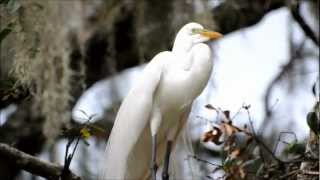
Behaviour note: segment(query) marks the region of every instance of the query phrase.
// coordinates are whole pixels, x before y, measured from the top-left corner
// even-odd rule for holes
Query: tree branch
[[[4,143],[0,143],[0,156],[3,156],[3,159],[7,159],[16,166],[33,174],[49,179],[59,179],[60,176],[62,171],[63,167],[59,166],[59,165],[43,161],[35,157],[25,153]],[[80,180],[81,178],[71,172],[68,178],[66,179],[71,180]]]
[[[297,22],[303,31],[306,36],[310,38],[313,42],[313,43],[319,47],[319,41],[315,34],[309,26],[305,21],[301,15],[299,10],[300,8],[300,3],[298,2],[294,3],[292,3],[291,8],[291,13],[296,22]]]
[[[271,95],[273,89],[276,85],[278,83],[283,79],[285,75],[291,72],[295,64],[303,57],[302,53],[305,45],[305,41],[301,42],[302,43],[298,45],[294,45],[292,38],[292,34],[290,34],[290,56],[291,56],[287,63],[284,65],[282,69],[273,80],[269,84],[266,90],[266,92],[264,98],[264,107],[266,115],[259,130],[258,129],[258,134],[261,133],[263,128],[268,127],[266,126],[270,123],[269,120],[270,120],[272,116],[272,112],[270,99]]]
[[[224,34],[230,33],[234,31],[238,30],[242,28],[248,27],[257,23],[269,12],[276,9],[286,6],[286,1],[282,0],[258,0],[260,1],[244,0],[241,1],[237,0],[226,0],[216,7],[212,9],[213,19],[218,31]]]

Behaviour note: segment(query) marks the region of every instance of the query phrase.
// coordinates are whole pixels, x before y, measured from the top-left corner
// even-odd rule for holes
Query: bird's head
[[[203,28],[203,26],[197,23],[192,22],[183,26],[179,31],[176,36],[173,49],[183,49],[187,50],[196,44],[206,42],[211,40],[215,40],[221,38],[223,35],[217,32],[208,30]]]

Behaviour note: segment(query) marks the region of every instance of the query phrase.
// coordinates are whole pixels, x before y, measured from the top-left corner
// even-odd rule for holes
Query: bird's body
[[[191,28],[202,28],[201,24],[191,23],[180,30],[176,38],[174,45],[173,50],[160,53],[154,57],[144,70],[140,79],[131,90],[123,102],[118,112],[107,146],[102,179],[148,179],[150,175],[152,137],[157,134],[157,152],[156,161],[160,164],[163,162],[167,140],[175,142],[187,119],[193,101],[202,91],[208,82],[212,68],[211,52],[209,46],[202,43],[204,40],[195,43],[191,38],[184,42],[184,35],[187,36],[186,31],[191,32]]]

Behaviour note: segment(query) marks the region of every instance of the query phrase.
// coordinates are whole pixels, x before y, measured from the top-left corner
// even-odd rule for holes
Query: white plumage
[[[185,124],[191,108],[193,100],[200,94],[208,82],[212,69],[212,63],[210,47],[202,42],[221,37],[221,34],[205,30],[200,24],[194,23],[190,23],[182,27],[183,28],[177,34],[172,51],[168,51],[162,52],[155,56],[145,68],[141,77],[131,90],[124,100],[119,110],[110,136],[108,141],[105,155],[103,161],[103,166],[101,179],[105,180],[124,179],[146,179],[150,178],[152,136],[157,135],[157,163],[161,165],[163,162],[166,144],[167,140],[172,140],[174,145],[181,130]]]

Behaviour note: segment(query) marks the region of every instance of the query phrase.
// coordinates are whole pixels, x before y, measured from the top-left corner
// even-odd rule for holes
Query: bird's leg
[[[152,136],[152,155],[151,170],[152,180],[156,180],[156,175],[158,167],[156,163],[157,146],[156,138],[156,134]]]
[[[169,168],[169,164],[170,156],[171,152],[172,142],[173,141],[169,140],[167,142],[166,152],[165,155],[163,171],[162,176],[162,180],[169,180],[169,172],[168,174]]]
[[[156,104],[154,104],[153,107],[154,107],[152,112],[150,124],[150,128],[152,137],[152,158],[151,169],[152,179],[155,180],[156,180],[156,175],[158,167],[156,162],[157,158],[157,133],[161,124],[162,118],[160,109],[158,105]]]

